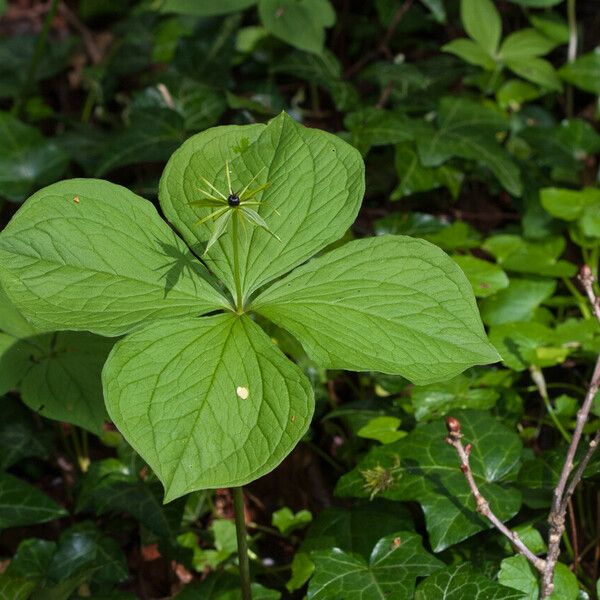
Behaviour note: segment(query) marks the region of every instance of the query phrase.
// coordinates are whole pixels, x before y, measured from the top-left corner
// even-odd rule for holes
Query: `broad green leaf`
[[[243,10],[256,4],[258,0],[202,0],[202,3],[195,0],[160,0],[160,11],[164,13],[175,13],[203,17],[222,15]]]
[[[35,538],[29,538],[20,542],[16,552],[13,557],[7,571],[10,575],[26,577],[38,581],[45,578],[52,560],[57,548],[56,542]]]
[[[28,600],[36,586],[36,582],[32,580],[21,577],[12,576],[3,572],[0,576],[0,600]]]
[[[485,410],[493,408],[500,396],[496,390],[480,386],[464,375],[460,375],[449,381],[445,381],[424,386],[415,386],[412,391],[411,400],[417,421],[427,421],[447,415],[450,411],[469,409]]]
[[[540,94],[539,89],[523,81],[515,79],[511,79],[504,83],[496,93],[496,97],[499,105],[504,109],[519,110],[524,103],[537,98]]]
[[[373,146],[389,145],[413,140],[415,136],[415,130],[419,130],[419,121],[409,119],[404,113],[390,111],[374,108],[366,108],[347,115],[344,121],[345,127],[352,133],[352,144],[365,154]]]
[[[497,261],[505,270],[520,273],[529,273],[534,275],[554,277],[570,277],[575,275],[577,269],[575,265],[559,258],[564,252],[566,243],[563,237],[553,237],[541,242],[531,242],[524,240],[521,236],[510,234],[500,234],[488,238],[481,247],[493,255]]]
[[[68,163],[68,156],[55,142],[47,140],[43,137],[37,128],[23,124],[13,116],[7,113],[0,112],[0,138],[2,142],[0,149],[0,198],[4,198],[14,201],[21,201],[33,192],[41,187],[59,179],[63,175]]]
[[[562,85],[557,73],[551,63],[544,59],[536,57],[527,56],[525,57],[515,57],[507,58],[505,62],[508,68],[518,75],[530,81],[550,90],[561,91]]]
[[[482,320],[488,325],[497,325],[520,321],[528,321],[532,319],[535,311],[542,303],[553,295],[556,289],[556,281],[544,279],[512,279],[508,287],[483,300],[480,305]]]
[[[50,447],[48,432],[43,430],[32,414],[16,397],[6,396],[0,400],[0,405],[2,412],[2,420],[0,424],[0,469],[4,470],[23,459],[29,457],[45,458],[48,454]]]
[[[162,500],[162,489],[158,482],[142,481],[135,471],[117,459],[105,459],[92,462],[84,477],[77,499],[77,511],[92,510],[98,515],[109,513],[128,513],[165,542],[174,540],[180,527],[183,505],[176,502],[163,507]]]
[[[548,53],[558,45],[556,41],[545,36],[532,28],[524,28],[510,34],[503,41],[499,53],[499,57],[505,61],[533,57],[542,56]]]
[[[562,67],[559,72],[560,77],[566,81],[585,91],[595,94],[600,94],[600,46],[592,52],[583,55],[573,62]]]
[[[539,594],[538,576],[525,557],[520,554],[503,560],[498,576],[499,582],[505,586],[518,590],[523,593],[522,600],[538,600]],[[579,587],[575,576],[565,564],[557,563],[554,577],[555,591],[549,596],[549,600],[576,600],[579,596]]]
[[[505,288],[509,285],[509,280],[504,271],[500,267],[489,262],[469,255],[456,255],[452,257],[465,274],[472,286],[475,296],[483,298],[492,295],[498,291]]]
[[[82,576],[106,590],[114,585],[127,579],[128,573],[126,558],[120,547],[114,539],[103,535],[101,531],[91,522],[83,522],[73,526],[62,533],[59,539],[57,550],[53,556],[46,575],[48,580],[59,584],[72,578]]]
[[[61,518],[67,514],[66,510],[36,488],[18,478],[6,473],[0,473],[0,530],[12,527],[42,523]]]
[[[416,588],[415,600],[523,600],[522,593],[503,586],[480,573],[469,563],[463,563],[456,566],[448,567],[431,575]]]
[[[299,51],[292,52],[284,56],[271,66],[271,73],[284,73],[308,82],[313,83],[326,90],[332,98],[338,110],[346,111],[357,107],[360,103],[357,91],[349,82],[343,80],[342,66],[336,56],[329,49],[324,49],[320,55]]]
[[[354,241],[313,260],[271,286],[256,299],[252,308],[291,333],[302,343],[308,355],[322,367],[364,371],[369,370],[402,375],[416,383],[427,383],[451,377],[475,364],[486,364],[497,360],[497,356],[486,339],[469,283],[456,264],[438,248],[422,240],[400,236],[386,236]]]
[[[465,98],[446,97],[441,100],[438,113],[438,130],[423,122],[422,129],[416,137],[416,141],[421,162],[425,166],[434,167],[442,164],[452,157],[458,157],[478,162],[491,170],[505,189],[513,195],[520,196],[522,187],[519,170],[508,153],[495,139],[508,128],[508,122],[501,113]]]
[[[523,371],[532,364],[537,364],[534,360],[538,348],[551,346],[553,339],[552,330],[543,324],[534,322],[523,322],[519,323],[506,323],[493,326],[490,330],[490,340],[495,346],[502,357],[503,362],[509,367],[517,371]],[[563,361],[568,353],[568,349],[563,355]],[[549,366],[539,364],[536,366]],[[556,365],[556,360],[551,362]]]
[[[423,549],[420,536],[412,532],[400,531],[382,538],[374,547],[368,562],[360,556],[349,554],[337,548],[327,551],[315,552],[312,556],[315,563],[315,572],[309,583],[308,600],[328,600],[334,598],[342,598],[348,600],[410,600],[413,596],[416,578],[431,574],[442,567],[443,563],[428,553]]]
[[[335,23],[335,11],[328,0],[258,0],[258,7],[260,19],[265,27],[271,34],[285,42],[299,49],[318,54],[322,53],[325,37],[325,28],[332,27]]]
[[[584,235],[590,237],[600,237],[600,189],[592,188],[584,188],[580,190],[574,190],[558,188],[545,188],[540,191],[540,201],[545,210],[554,217],[567,221],[577,221],[579,227]]]
[[[447,166],[443,166],[432,168],[422,166],[418,156],[412,144],[406,143],[396,145],[395,161],[396,171],[401,181],[392,192],[391,199],[396,200],[412,194],[445,186],[450,192],[453,198],[458,198],[464,177],[462,172]]]
[[[184,130],[184,119],[179,113],[167,108],[148,108],[143,110],[137,110],[132,115],[130,124],[125,129],[120,129],[112,135],[99,156],[94,175],[100,177],[115,169],[129,165],[146,162],[162,162],[167,160],[170,156],[185,139]]]
[[[181,592],[175,596],[175,600],[197,600],[201,598],[203,600],[242,600],[242,593],[240,587],[239,577],[235,574],[223,572],[212,573],[200,584],[195,583],[185,586]],[[266,588],[254,581],[251,585],[251,591],[253,600],[278,600],[282,597],[278,591]]]
[[[113,344],[112,340],[82,332],[61,332],[53,335],[47,334],[26,340],[22,343],[17,342],[11,350],[21,354],[26,347],[30,350],[25,356],[21,355],[28,367],[18,385],[23,402],[33,410],[45,417],[78,425],[99,435],[107,418],[106,410],[103,401],[100,376],[104,363]]]
[[[417,428],[406,437],[395,443],[377,447],[370,451],[355,469],[340,478],[335,493],[342,497],[353,496],[368,498],[374,495],[393,500],[412,500],[421,503],[433,551],[438,552],[492,526],[488,521],[478,515],[472,494],[463,474],[455,450],[444,441],[447,433],[444,422],[439,421]],[[515,479],[520,466],[522,447],[519,437],[487,413],[474,411],[458,412],[453,414],[461,423],[465,443],[472,443],[471,466],[475,480],[481,492],[488,500],[497,517],[504,521],[515,515],[521,504],[520,492],[508,484]]]
[[[226,164],[229,160],[233,190],[240,191],[250,183],[250,190],[270,182],[269,186],[256,197],[262,202],[257,211],[280,241],[267,232],[254,226],[239,227],[238,242],[240,249],[242,290],[245,298],[262,285],[284,274],[342,236],[354,221],[364,192],[364,166],[357,151],[339,138],[325,132],[302,127],[283,112],[267,125],[231,126],[214,128],[191,138],[172,156],[161,179],[160,194],[161,205],[166,215],[192,247],[201,252],[199,241],[207,241],[211,235],[213,224],[210,220],[199,225],[198,220],[207,216],[212,209],[196,209],[190,203],[203,197],[199,188],[206,190],[204,179],[224,194],[228,191]],[[210,267],[233,291],[233,249],[230,228],[203,258]]]
[[[491,0],[461,0],[460,9],[462,23],[465,30],[471,38],[475,40],[492,58],[496,53],[502,32],[502,25],[500,16],[494,4]]]
[[[87,330],[103,335],[116,336],[131,330],[143,322],[204,313],[226,306],[226,300],[206,281],[206,271],[185,245],[160,218],[151,203],[121,187],[101,180],[72,179],[52,185],[35,194],[21,208],[0,235],[0,254],[4,267],[1,274],[4,290],[20,311],[35,324],[45,328]]]
[[[545,36],[554,40],[559,44],[564,44],[568,42],[569,38],[569,26],[566,20],[560,15],[555,12],[544,12],[542,13],[533,13],[529,15],[529,20],[532,25]]]
[[[489,71],[493,71],[496,67],[496,62],[481,46],[469,39],[465,38],[459,38],[452,41],[442,47],[441,50],[455,55],[467,62],[471,64],[479,66]]]
[[[242,485],[270,471],[282,461],[304,434],[310,422],[314,406],[313,394],[309,382],[299,368],[287,359],[250,318],[226,314],[202,319],[186,319],[153,324],[130,335],[116,344],[108,359],[103,372],[104,394],[109,415],[131,445],[148,463],[163,483],[168,501],[195,490]]]
[[[309,556],[313,550],[327,551],[334,547],[351,554],[360,555],[368,559],[374,546],[381,537],[388,535],[390,531],[412,529],[413,524],[409,514],[402,506],[396,503],[378,500],[350,508],[330,507],[319,513],[310,528],[294,558],[292,565],[292,577],[285,586],[290,592],[302,587],[313,573],[315,566]]]
[[[397,430],[402,421],[396,417],[388,416],[380,416],[370,420],[369,422],[358,430],[357,435],[363,438],[376,440],[384,444],[395,442],[405,436],[406,432]]]
[[[272,516],[272,525],[277,528],[282,535],[286,536],[296,529],[301,529],[307,526],[312,520],[312,514],[307,510],[303,510],[293,513],[287,506],[274,512]]]
[[[25,338],[34,336],[41,332],[36,328],[27,320],[6,295],[0,287],[0,330],[8,334],[14,338]]]

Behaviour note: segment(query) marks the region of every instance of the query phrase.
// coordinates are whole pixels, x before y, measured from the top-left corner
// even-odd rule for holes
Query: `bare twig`
[[[600,430],[593,438],[584,457],[580,462],[570,482],[569,478],[574,466],[574,461],[593,402],[600,386],[600,356],[599,354],[584,401],[577,415],[576,425],[561,473],[553,494],[553,499],[548,521],[550,525],[546,565],[542,575],[541,598],[546,599],[551,595],[554,589],[554,571],[560,552],[560,541],[565,528],[565,515],[569,500],[582,477],[584,471],[600,440]],[[591,304],[595,316],[600,322],[600,298],[596,297],[593,287],[594,277],[589,266],[585,265],[580,270],[579,279]]]
[[[348,68],[345,74],[345,78],[350,78],[360,71],[363,67],[374,59],[380,54],[391,55],[389,48],[389,44],[405,14],[413,4],[413,0],[405,0],[401,6],[396,10],[384,35],[379,45],[374,49],[363,55],[362,58]]]
[[[469,458],[471,451],[471,444],[463,446],[461,440],[462,436],[460,423],[455,417],[447,417],[446,422],[448,433],[446,438],[446,442],[455,448],[459,457],[461,463],[460,467],[467,481],[476,502],[477,510],[480,514],[486,518],[508,539],[518,552],[522,554],[541,574],[545,568],[545,561],[537,556],[525,545],[516,532],[511,530],[503,524],[501,520],[493,513],[488,502],[479,490],[470,467]]]

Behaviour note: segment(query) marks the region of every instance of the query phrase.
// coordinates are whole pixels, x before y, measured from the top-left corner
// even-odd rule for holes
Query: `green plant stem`
[[[530,372],[533,380],[543,401],[549,416],[552,419],[553,423],[567,443],[567,444],[571,443],[571,437],[565,429],[556,415],[548,394],[545,379],[541,369],[531,365]]]
[[[584,319],[588,319],[593,318],[587,302],[586,298],[581,294],[570,280],[565,276],[562,281],[576,301],[579,309]]]
[[[251,583],[250,578],[248,552],[247,538],[244,511],[244,499],[242,487],[236,487],[231,489],[234,503],[236,529],[238,553],[239,569],[241,585],[242,600],[252,600]]]
[[[18,116],[35,79],[36,74],[45,49],[46,43],[50,28],[58,9],[58,0],[52,0],[50,7],[45,18],[42,30],[38,38],[25,80],[20,92],[15,101],[12,108],[12,113]]]
[[[236,310],[240,315],[243,311],[243,304],[240,275],[239,262],[238,223],[239,215],[237,210],[235,210],[233,215],[232,222],[233,267],[234,271],[234,277],[236,292],[236,297],[235,304]]]

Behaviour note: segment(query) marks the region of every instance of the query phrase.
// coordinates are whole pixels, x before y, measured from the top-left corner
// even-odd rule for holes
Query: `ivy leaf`
[[[368,498],[374,494],[392,500],[414,500],[422,505],[433,550],[437,552],[461,541],[480,531],[490,528],[490,523],[478,515],[473,497],[460,467],[455,450],[444,441],[447,433],[443,422],[439,421],[418,428],[396,443],[377,447],[370,451],[355,469],[341,478],[336,489],[336,495]],[[521,504],[520,492],[507,484],[515,479],[520,466],[522,447],[519,437],[487,413],[475,411],[457,412],[453,415],[460,420],[465,441],[472,444],[471,465],[475,480],[481,492],[490,502],[492,509],[501,520],[507,520],[516,514]]]
[[[430,576],[418,586],[415,596],[415,600],[463,600],[467,599],[472,600],[524,600],[521,592],[513,590],[489,579],[475,570],[471,564],[464,563],[457,566],[452,566],[437,572]]]
[[[64,172],[69,161],[69,157],[55,142],[45,139],[37,128],[26,125],[8,113],[0,112],[0,137],[3,141],[0,151],[0,196],[13,201],[21,201],[35,190],[60,178]]]
[[[183,590],[176,596],[176,600],[196,600],[200,598],[203,600],[242,600],[242,593],[240,587],[239,577],[233,574],[224,572],[218,572],[216,573],[211,573],[205,580],[198,584],[194,583],[190,585],[185,586]],[[255,582],[251,582],[251,591],[253,600],[278,600],[282,597],[278,591],[266,588]]]
[[[28,600],[36,586],[36,582],[26,578],[13,576],[3,572],[0,576],[0,600]]]
[[[259,0],[258,6],[260,19],[265,27],[271,34],[285,42],[301,50],[318,54],[322,53],[325,37],[325,28],[332,27],[335,23],[335,11],[328,0]]]
[[[61,332],[53,335],[47,334],[16,343],[8,352],[15,352],[28,367],[18,386],[23,402],[44,417],[77,425],[99,435],[107,416],[102,395],[100,375],[105,360],[113,344],[112,340],[82,332]],[[23,350],[28,347],[30,351],[23,354]],[[5,359],[4,355],[0,360],[0,364]]]
[[[36,488],[18,478],[6,473],[0,473],[0,529],[42,523],[63,517],[67,514],[66,510]]]
[[[147,201],[119,186],[100,180],[72,179],[50,186],[33,195],[0,234],[0,255],[3,264],[2,277],[5,292],[34,324],[47,329],[87,330],[106,336],[121,335],[146,321],[205,313],[227,305],[226,300],[208,283],[206,271],[185,245],[159,217],[155,208]],[[106,227],[110,228],[110,236],[106,235]]]
[[[167,506],[162,506],[162,495],[159,482],[142,481],[128,466],[116,459],[105,459],[101,461],[93,461],[86,473],[77,500],[77,511],[94,510],[95,514],[100,515],[110,512],[117,513],[125,512],[130,514],[150,531],[164,540],[173,542],[179,529],[183,507],[181,503],[172,503]]]
[[[505,586],[518,590],[524,595],[520,597],[524,600],[537,600],[539,596],[539,587],[537,574],[524,556],[518,555],[503,560],[498,576],[499,582]],[[549,596],[549,600],[576,600],[579,596],[579,587],[577,579],[567,566],[561,563],[557,563],[554,577],[555,591]]]
[[[446,97],[441,100],[438,113],[438,126],[437,132],[430,124],[423,123],[423,131],[416,138],[419,155],[424,166],[432,167],[439,166],[452,157],[457,157],[478,162],[491,170],[505,189],[514,196],[521,196],[522,186],[519,170],[506,150],[496,142],[496,135],[508,130],[508,122],[503,115],[476,102],[462,98],[454,98]]]
[[[228,189],[226,162],[230,167],[233,190],[239,192],[255,178],[251,185],[258,187],[269,182],[270,186],[260,193],[258,213],[267,223],[273,235],[256,227],[239,228],[238,238],[242,289],[245,299],[259,287],[286,273],[341,237],[354,221],[364,193],[364,165],[358,152],[338,137],[325,132],[303,127],[283,112],[267,125],[231,126],[215,128],[192,137],[172,156],[162,176],[159,195],[163,211],[192,247],[198,250],[211,236],[213,225],[209,222],[198,224],[198,220],[208,215],[211,209],[196,209],[189,203],[201,197],[202,177],[224,194]],[[227,231],[205,256],[206,263],[227,285],[231,291],[235,290],[232,259],[233,251],[231,232]]]
[[[108,412],[117,426],[133,447],[152,468],[164,485],[167,502],[194,490],[243,485],[270,471],[282,461],[304,434],[310,422],[314,406],[312,388],[301,370],[283,355],[257,325],[250,320],[230,313],[201,319],[188,319],[152,324],[128,336],[116,344],[108,359],[103,372],[104,393]]]
[[[448,381],[443,381],[425,386],[415,386],[412,392],[411,401],[414,408],[415,420],[420,421],[428,421],[446,415],[452,410],[465,409],[475,409],[482,410],[491,409],[496,403],[500,396],[498,392],[492,388],[480,387],[471,379],[463,374]]]
[[[46,431],[42,430],[31,412],[14,396],[7,396],[2,399],[2,420],[0,424],[0,470],[6,469],[23,459],[29,457],[45,458],[48,454],[51,440]]]
[[[169,157],[185,139],[184,128],[184,118],[176,111],[166,108],[146,108],[137,110],[132,114],[130,124],[110,137],[99,158],[95,171],[95,176],[102,176],[111,171],[124,166],[146,162],[159,162],[166,161]]]
[[[408,600],[412,598],[417,577],[429,575],[442,567],[443,563],[428,553],[423,549],[420,536],[412,532],[402,531],[383,537],[374,547],[368,562],[360,556],[347,553],[337,548],[323,552],[315,552],[312,556],[315,563],[315,572],[309,584],[308,600],[318,600],[334,598],[344,598],[344,600]]]
[[[468,281],[455,263],[438,248],[422,240],[399,236],[383,236],[376,238],[354,241],[313,260],[271,286],[256,299],[252,308],[291,333],[302,343],[308,355],[318,364],[326,368],[365,371],[369,370],[402,375],[416,383],[427,383],[448,378],[475,364],[486,364],[498,360],[497,354],[486,339]]]

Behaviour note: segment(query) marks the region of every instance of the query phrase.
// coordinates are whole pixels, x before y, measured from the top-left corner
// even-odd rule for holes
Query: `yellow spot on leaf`
[[[248,388],[242,386],[238,386],[236,389],[236,393],[239,398],[243,400],[247,399],[249,395],[249,391]]]
[[[73,200],[75,204],[79,204],[80,203],[80,199],[78,195],[74,196]]]

